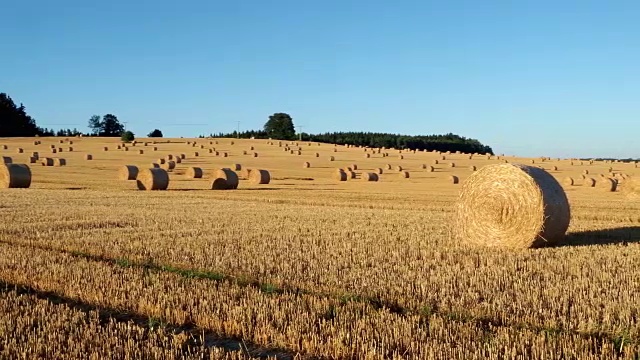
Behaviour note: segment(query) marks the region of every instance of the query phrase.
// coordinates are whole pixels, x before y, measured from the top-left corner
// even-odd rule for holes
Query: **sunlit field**
[[[127,358],[178,359],[274,357],[285,359],[639,359],[640,347],[640,200],[624,193],[626,178],[640,176],[636,163],[531,158],[369,149],[302,142],[225,139],[139,139],[125,151],[119,138],[0,138],[0,155],[30,166],[33,180],[29,189],[0,189],[0,282],[0,357],[5,358]],[[563,184],[571,206],[572,219],[566,239],[554,247],[515,250],[469,247],[454,240],[454,205],[465,180],[477,168],[506,161],[543,167]],[[186,158],[169,173],[170,183],[167,191],[139,191],[135,181],[118,180],[118,172],[125,164],[147,169],[169,154]],[[270,184],[251,184],[239,169],[240,183],[237,190],[211,190],[212,177],[219,168],[234,168],[237,163],[243,169],[269,170]],[[341,182],[334,178],[336,168],[353,168],[357,178]],[[620,185],[614,193],[600,186],[604,178],[615,178]],[[66,159],[66,166],[41,166],[44,157]],[[205,177],[193,180],[186,175],[189,167],[201,167]],[[361,180],[361,175],[383,169],[378,182]],[[30,164],[31,153],[38,152],[40,160]],[[575,180],[573,186],[565,184],[567,176]],[[595,187],[583,185],[594,178]]]

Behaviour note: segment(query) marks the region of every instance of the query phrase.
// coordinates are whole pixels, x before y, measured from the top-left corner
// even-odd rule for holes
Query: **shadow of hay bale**
[[[577,232],[568,233],[564,240],[560,241],[557,245],[558,247],[567,246],[582,246],[605,245],[625,245],[637,243],[640,243],[640,227],[636,226],[631,226],[627,227],[623,227],[608,229],[597,230]]]

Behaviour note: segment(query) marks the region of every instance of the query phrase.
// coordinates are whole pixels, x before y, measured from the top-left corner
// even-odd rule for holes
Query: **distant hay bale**
[[[621,191],[625,193],[628,198],[632,199],[636,199],[640,198],[640,179],[638,178],[632,177],[628,177],[627,179],[621,187]]]
[[[214,155],[217,156],[219,156],[219,152],[217,151],[215,151]]]
[[[151,163],[150,166],[152,168],[160,168],[160,165],[156,163]]]
[[[264,184],[269,184],[271,179],[270,173],[266,170],[260,169],[252,169],[252,170],[249,175],[249,181],[250,183],[255,185]]]
[[[63,148],[58,148],[57,151],[59,152],[63,152],[64,151]]]
[[[232,168],[234,171],[238,171],[242,170],[242,165],[240,164],[233,164]]]
[[[334,161],[335,160],[334,156],[330,156],[329,159],[329,161]]]
[[[346,175],[347,173],[347,178],[348,180],[355,179],[357,174],[353,171],[345,171]]]
[[[243,152],[243,155],[247,155],[248,153],[245,149]]]
[[[381,168],[376,168],[375,171],[377,174],[383,174],[383,169]]]
[[[226,152],[224,152],[222,156],[224,157],[228,157],[228,153]]]
[[[563,184],[566,186],[573,186],[575,183],[574,179],[571,177],[566,177],[565,179],[564,177]]]
[[[186,159],[186,154],[182,153],[183,154],[179,154],[178,156],[175,157],[182,159],[182,160]]]
[[[123,148],[122,147],[121,145],[117,145],[117,149],[119,150]]]
[[[232,141],[231,140],[230,145],[234,145],[235,143],[236,142]]]
[[[0,188],[29,188],[31,184],[32,178],[31,172],[29,166],[25,164],[20,164],[7,163],[0,165]]]
[[[173,155],[169,154],[167,155],[166,156],[166,160],[173,160]]]
[[[337,152],[337,148],[335,148],[334,147],[333,152]]]
[[[399,155],[399,159],[401,160],[405,158],[404,157],[403,155]]]
[[[53,166],[54,162],[53,158],[41,158],[41,162],[42,166]]]
[[[93,160],[93,158],[91,154],[85,154],[85,160]]]
[[[608,170],[609,173],[613,172],[613,168],[611,167],[609,167]]]
[[[451,164],[450,162],[448,166],[452,168],[455,168],[456,164],[455,166],[455,163],[452,162]]]
[[[463,185],[456,207],[456,216],[453,228],[458,241],[489,247],[528,248],[555,244],[564,237],[571,218],[570,207],[565,192],[557,181],[546,171],[533,166],[504,164],[488,165],[472,174]]]
[[[169,183],[169,176],[166,170],[161,168],[151,168],[149,169],[143,169],[137,176],[136,184],[139,190],[145,190],[149,191],[160,190],[167,190]]]
[[[427,167],[427,165],[425,164],[421,164],[421,169],[426,169]]]
[[[361,174],[361,180],[369,182],[377,182],[379,179],[378,174],[377,174],[373,172],[366,172]]]
[[[52,150],[51,148],[51,153],[56,154],[57,153],[57,149],[53,148]]]
[[[589,174],[589,170],[586,170],[586,168],[583,172],[583,174],[588,175]]]
[[[163,158],[159,158],[156,162],[161,165],[164,164],[165,164],[165,159]]]
[[[439,160],[435,159],[435,161],[434,159],[432,163],[435,165],[438,165],[439,164]]]
[[[251,151],[255,150],[253,145],[252,147],[251,145],[250,149]]]
[[[558,171],[558,166],[553,166],[552,169],[554,171]]]
[[[199,152],[194,152],[194,157],[199,157]]]
[[[470,166],[469,169],[470,171],[475,172],[477,169],[477,167],[475,166]]]
[[[186,172],[186,176],[189,178],[196,179],[202,178],[203,176],[203,170],[199,167],[189,167]]]
[[[211,153],[209,154],[213,153],[214,150],[212,149],[208,149],[208,153]]]
[[[158,147],[152,147],[152,151],[154,151],[154,152],[158,150]]]
[[[347,166],[343,168],[343,171],[348,172],[353,171],[353,169],[351,167]]]
[[[434,172],[435,170],[436,169],[432,166],[429,166],[426,168],[427,172]]]
[[[395,166],[395,171],[403,171],[403,167],[399,165]]]
[[[60,158],[54,158],[54,166],[66,166],[66,159]]]
[[[605,191],[610,192],[615,192],[617,188],[618,183],[617,180],[610,178],[603,178],[605,179],[601,179],[596,183],[597,187]]]
[[[38,159],[38,157],[30,156],[29,158],[29,162],[30,164],[34,164],[37,163]]]
[[[320,154],[316,152],[315,155],[315,157],[320,157]]]
[[[108,151],[109,150],[108,147],[103,147],[103,151]]]
[[[121,180],[136,180],[139,171],[137,167],[133,165],[125,165],[120,168],[118,175],[120,181]]]
[[[176,162],[172,160],[168,160],[163,164],[161,164],[161,168],[165,170],[170,171],[174,170],[176,166]]]
[[[596,184],[596,180],[592,178],[586,177],[583,180],[583,186],[588,187],[594,187]]]
[[[533,159],[531,159],[530,162],[531,164],[535,164],[535,160]]]
[[[24,153],[24,149],[20,148],[17,148],[17,153],[22,154],[20,153]]]
[[[366,153],[365,156],[365,158],[369,158],[372,156],[368,153]]]
[[[64,143],[64,140],[59,140],[59,143],[62,144]]]
[[[175,156],[174,159],[175,163],[178,164],[182,163],[182,161],[181,157],[177,156]]]
[[[55,145],[50,145],[51,150],[52,149],[55,149]],[[7,148],[5,144],[3,147],[6,151]]]
[[[256,152],[254,152],[253,155],[253,157],[258,157],[258,153]]]
[[[459,182],[459,177],[454,175],[450,175],[452,176],[449,176],[449,181],[453,184],[458,184]]]
[[[124,146],[121,148],[125,151],[129,151],[129,147]]]
[[[3,156],[1,158],[0,156],[0,160],[2,160],[1,164],[2,163],[5,164],[9,164],[13,162],[11,157]]]
[[[399,175],[400,175],[401,178],[409,178],[410,176],[409,172],[407,171],[400,171]]]
[[[581,179],[583,179],[583,180],[587,178],[588,177],[584,174],[580,175]]]
[[[73,152],[74,150],[74,148],[72,147],[68,147],[67,151],[69,152]]]
[[[337,169],[333,174],[333,179],[337,181],[347,181],[347,173],[342,170],[343,169]]]
[[[39,145],[39,141],[35,141],[34,140],[33,145]]]
[[[351,167],[354,171],[357,170],[358,170],[358,165],[356,164],[352,164]]]
[[[391,164],[386,164],[386,168],[387,170],[391,170],[393,168]]]
[[[311,164],[308,162],[304,162],[303,164],[303,168],[310,168]]]
[[[144,153],[144,150],[141,149],[137,152],[141,155],[145,154]]]
[[[221,168],[216,171],[214,178],[221,178],[225,180],[228,189],[237,189],[239,184],[239,179],[236,173],[230,169],[228,168]]]

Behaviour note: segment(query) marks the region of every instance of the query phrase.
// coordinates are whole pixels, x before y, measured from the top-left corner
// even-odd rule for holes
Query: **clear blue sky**
[[[140,137],[157,126],[168,136],[184,136],[233,131],[240,120],[241,130],[261,128],[270,113],[289,112],[305,132],[348,131],[373,131],[412,134],[454,133],[478,139],[500,153],[540,156],[640,156],[640,1],[562,1],[356,0],[166,1],[4,0],[0,25],[0,89],[24,104],[40,126],[87,129],[87,119],[93,114],[113,113]]]

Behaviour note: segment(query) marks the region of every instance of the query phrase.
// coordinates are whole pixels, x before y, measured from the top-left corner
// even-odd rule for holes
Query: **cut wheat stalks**
[[[472,174],[464,184],[456,206],[456,216],[454,231],[459,242],[490,247],[525,248],[556,244],[564,238],[571,216],[570,207],[565,192],[557,181],[547,172],[539,168],[525,165],[498,164],[487,166]]]

